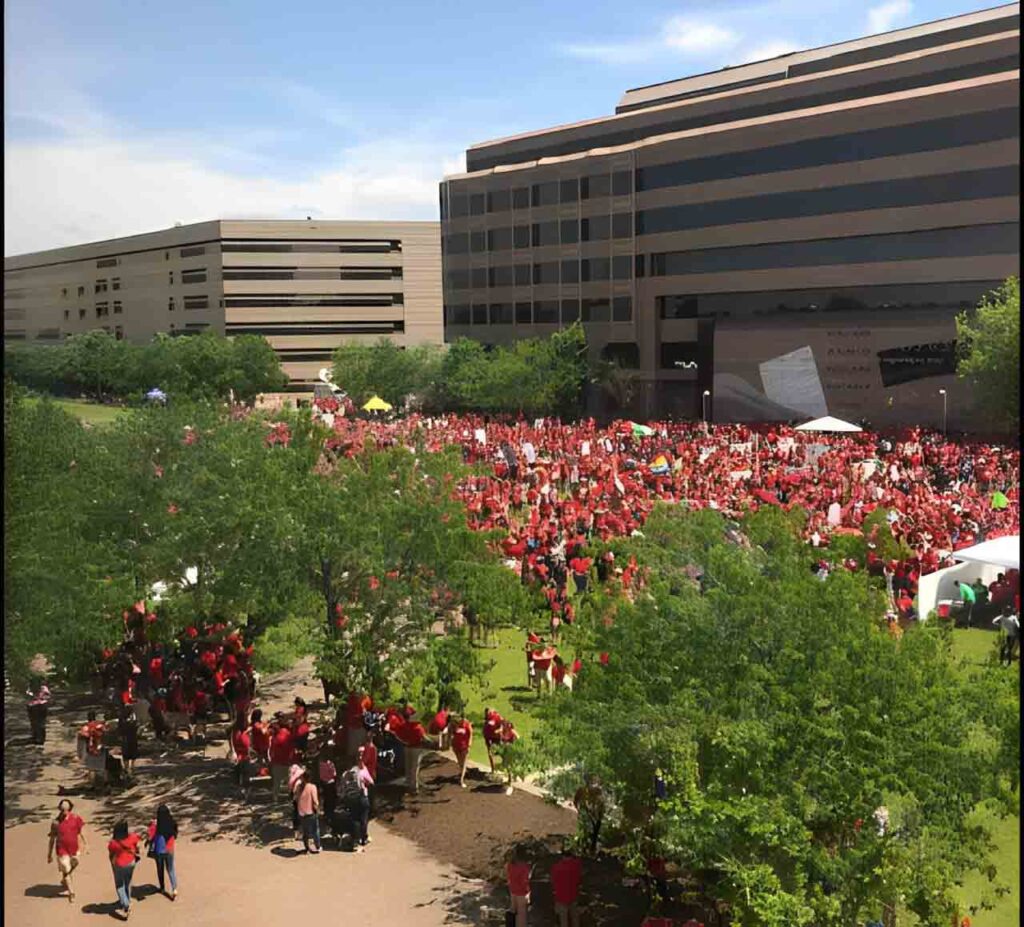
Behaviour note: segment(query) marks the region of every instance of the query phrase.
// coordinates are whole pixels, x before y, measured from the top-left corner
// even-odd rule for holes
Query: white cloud
[[[891,0],[869,9],[867,14],[869,35],[889,31],[906,23],[912,11],[912,3],[908,0]]]
[[[737,60],[739,64],[761,61],[773,58],[793,52],[799,49],[799,45],[783,40],[770,41],[752,48],[748,51],[741,54]]]
[[[708,58],[735,47],[739,42],[741,37],[731,29],[709,21],[681,16],[675,16],[665,21],[656,36],[613,43],[574,43],[560,46],[560,50],[567,55],[612,65],[640,63],[653,57],[668,57],[680,54],[695,59]]]
[[[155,230],[173,225],[219,218],[287,218],[386,219],[437,219],[438,183],[444,174],[464,170],[457,145],[443,145],[430,141],[397,137],[370,141],[342,150],[328,169],[289,181],[216,169],[197,156],[171,154],[156,146],[107,138],[75,138],[59,142],[8,142],[5,153],[5,254],[13,254]]]

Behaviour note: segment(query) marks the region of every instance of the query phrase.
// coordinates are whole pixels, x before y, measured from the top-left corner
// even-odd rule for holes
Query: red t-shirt
[[[575,902],[578,896],[582,877],[582,864],[580,858],[573,856],[567,856],[558,860],[551,868],[551,880],[555,902],[561,904],[569,904]]]
[[[149,664],[149,676],[154,685],[158,687],[162,686],[164,680],[163,667],[163,660],[159,657],[154,657]]]
[[[422,743],[426,735],[426,731],[421,723],[413,721],[406,721],[397,735],[398,739],[407,747],[417,747]]]
[[[111,840],[108,844],[108,852],[114,854],[113,859],[113,865],[120,867],[125,867],[134,864],[136,860],[136,852],[141,838],[136,834],[130,834],[121,841]]]
[[[272,764],[290,766],[294,758],[294,745],[291,731],[286,727],[281,727],[273,736],[270,747],[270,757]]]
[[[430,722],[428,726],[428,732],[433,735],[438,735],[448,726],[449,715],[449,711],[439,711]]]
[[[271,741],[269,732],[265,723],[261,721],[252,725],[251,732],[251,741],[253,750],[260,756],[266,756],[269,750]]]
[[[485,743],[491,744],[500,742],[500,731],[502,720],[500,716],[496,712],[492,712],[491,716],[485,720],[483,731]]]
[[[529,884],[530,872],[530,866],[526,863],[507,863],[506,869],[508,884],[510,892],[513,896],[527,896],[530,892]]]
[[[235,754],[236,760],[240,762],[247,759],[250,751],[250,737],[247,731],[243,730],[233,729],[231,736],[231,743]]]
[[[464,754],[468,752],[472,738],[472,726],[468,720],[464,720],[454,727],[452,738],[452,746],[454,751],[458,754]]]
[[[211,650],[204,650],[199,657],[200,661],[211,673],[215,670],[217,661],[216,654]]]
[[[347,728],[359,728],[362,724],[362,720],[363,710],[361,697],[355,693],[351,693],[348,697],[346,704],[346,711],[345,715]]]
[[[84,826],[84,820],[72,811],[61,820],[54,822],[52,829],[55,833],[56,839],[56,851],[58,856],[76,856],[79,851],[79,836]]]
[[[378,759],[378,752],[376,746],[371,742],[364,744],[363,757],[363,762],[371,778],[376,782],[377,777]]]

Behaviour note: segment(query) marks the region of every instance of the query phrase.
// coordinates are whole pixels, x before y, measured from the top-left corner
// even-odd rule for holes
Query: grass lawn
[[[78,400],[58,399],[51,399],[54,404],[70,414],[89,424],[97,425],[110,424],[126,411],[122,407],[105,405]],[[36,398],[28,401],[38,401]]]
[[[981,911],[971,920],[980,927],[1016,927],[1020,922],[1020,817],[1000,819],[986,809],[979,808],[977,817],[991,828],[996,849],[992,858],[997,868],[999,881],[1011,887],[1011,893],[998,901],[993,912]],[[998,634],[986,630],[972,629],[954,629],[954,653],[974,664],[984,664],[997,645]],[[976,872],[970,874],[960,893],[965,907],[978,902],[988,886],[985,876]],[[1019,672],[1019,662],[1010,670],[993,666],[990,671]]]
[[[512,720],[521,736],[531,734],[536,722],[529,712],[529,707],[537,703],[538,696],[529,690],[526,684],[525,634],[519,629],[501,629],[494,636],[499,646],[495,649],[481,648],[479,652],[483,660],[493,660],[494,664],[482,688],[475,687],[468,692],[466,713],[473,726],[474,735],[469,758],[482,764],[488,762],[482,734],[484,708],[489,707],[498,711],[502,717]]]

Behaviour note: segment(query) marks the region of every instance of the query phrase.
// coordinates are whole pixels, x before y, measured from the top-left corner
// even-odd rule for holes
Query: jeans
[[[116,890],[119,904],[122,910],[126,912],[130,910],[131,900],[130,893],[132,876],[136,865],[133,863],[128,866],[113,866],[113,871]]]
[[[174,853],[162,853],[155,856],[159,887],[161,891],[165,891],[165,868],[169,878],[172,891],[176,892],[177,886],[176,875],[174,865]]]
[[[358,838],[361,845],[367,844],[368,830],[368,824],[370,809],[369,795],[363,794],[354,804],[353,810],[357,825],[358,831]]]
[[[308,852],[311,838],[318,852],[321,848],[321,840],[319,828],[319,819],[317,813],[306,815],[302,815],[300,819],[302,828],[302,838],[304,847]]]

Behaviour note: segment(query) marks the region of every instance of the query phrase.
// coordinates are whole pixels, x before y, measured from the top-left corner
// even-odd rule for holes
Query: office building
[[[1019,3],[939,21],[625,92],[613,115],[475,145],[467,151],[467,172],[442,181],[441,204],[446,340],[467,336],[493,345],[546,334],[581,319],[591,352],[636,370],[638,389],[631,413],[726,420],[792,419],[828,414],[885,424],[940,422],[943,389],[947,390],[950,428],[970,425],[970,390],[954,376],[955,315],[1019,269]]]
[[[135,342],[146,342],[159,332],[186,335],[208,330],[227,335],[249,333],[264,335],[277,352],[296,392],[310,391],[320,369],[329,366],[333,350],[344,341],[372,341],[386,335],[402,346],[442,341],[441,283],[439,225],[435,222],[250,221],[207,221],[140,235],[5,258],[4,340],[55,343],[71,335],[99,328]]]

